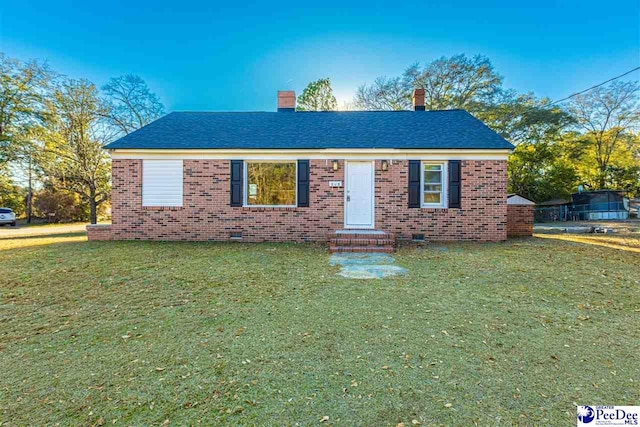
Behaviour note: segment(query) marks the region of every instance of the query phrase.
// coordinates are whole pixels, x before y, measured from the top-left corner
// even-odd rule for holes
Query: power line
[[[612,81],[616,80],[629,74],[635,71],[640,70],[640,66],[639,66],[624,73],[618,76],[609,79],[603,82],[581,91],[570,95],[566,97],[556,101],[551,102],[551,103],[547,105],[553,105],[567,100],[584,93],[604,85]]]
[[[590,87],[579,92],[574,93],[564,98],[548,103],[543,106],[539,106],[533,105],[528,107],[521,111],[521,115],[525,114],[535,109],[548,107],[570,99],[574,97],[582,94],[604,85],[627,75],[635,71],[640,70],[640,66],[628,71],[620,75],[616,76],[596,85]],[[518,109],[514,105],[514,110]]]

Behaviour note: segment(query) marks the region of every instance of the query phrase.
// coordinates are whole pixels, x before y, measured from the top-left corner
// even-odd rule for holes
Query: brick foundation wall
[[[329,187],[329,181],[344,180],[344,161],[339,161],[339,171],[333,171],[329,160],[310,160],[310,208],[264,208],[230,207],[230,162],[226,160],[184,160],[183,207],[142,207],[142,160],[114,159],[112,165],[112,239],[195,240],[229,240],[232,233],[242,232],[243,241],[324,241],[328,233],[344,228],[344,187]],[[462,162],[462,209],[408,209],[408,161],[394,161],[387,171],[380,171],[380,161],[375,161],[375,228],[393,232],[401,239],[410,239],[412,234],[424,234],[426,240],[465,240],[498,241],[506,239],[506,161],[483,160]]]
[[[507,234],[509,237],[524,236],[530,236],[533,234],[534,212],[534,205],[507,205]]]
[[[87,225],[86,228],[87,233],[87,237],[89,241],[105,241],[112,240],[112,234],[111,225],[105,224],[99,224],[97,225]]]

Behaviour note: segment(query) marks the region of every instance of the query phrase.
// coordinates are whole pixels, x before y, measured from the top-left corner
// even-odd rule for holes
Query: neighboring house
[[[507,238],[507,158],[513,146],[464,110],[424,111],[424,91],[417,90],[414,96],[415,111],[389,112],[295,112],[295,93],[287,91],[278,93],[278,112],[216,113],[183,112],[170,114],[106,146],[112,157],[112,226],[90,231],[90,238],[103,239],[292,241],[322,241],[337,230],[346,238],[365,237],[371,239],[384,234],[402,239],[499,241]]]

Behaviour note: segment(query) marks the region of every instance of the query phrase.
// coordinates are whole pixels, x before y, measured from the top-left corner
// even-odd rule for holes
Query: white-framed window
[[[283,207],[295,207],[297,204],[297,161],[255,161],[245,161],[244,168],[244,206]]]
[[[443,208],[447,206],[447,162],[438,162],[426,161],[422,163],[421,179],[422,197],[421,199],[422,207],[433,208]]]
[[[183,205],[183,160],[148,160],[144,159],[142,163],[142,206],[174,206],[179,207]]]

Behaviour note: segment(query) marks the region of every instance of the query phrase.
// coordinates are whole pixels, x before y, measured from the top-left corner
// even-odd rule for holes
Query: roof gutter
[[[286,150],[278,149],[108,149],[113,159],[119,159],[301,159],[331,159],[335,158],[348,159],[377,159],[384,158],[401,160],[427,158],[437,160],[457,159],[500,160],[506,160],[512,150],[508,149],[290,149]]]

